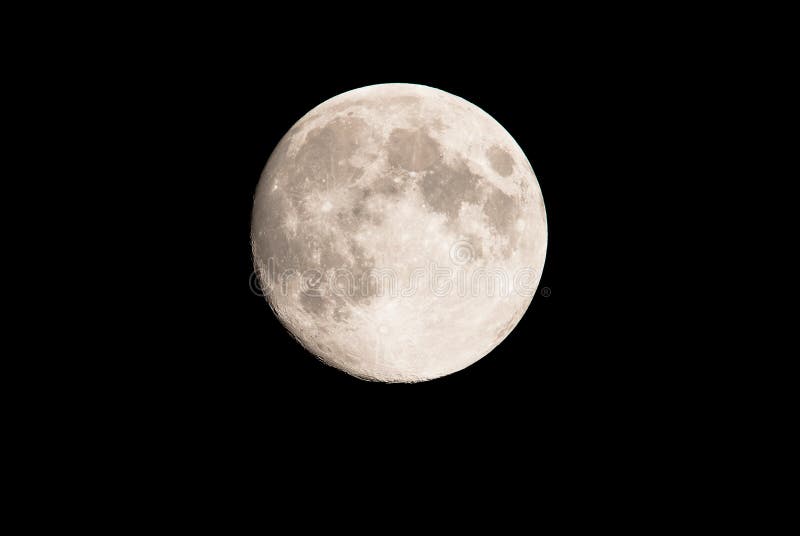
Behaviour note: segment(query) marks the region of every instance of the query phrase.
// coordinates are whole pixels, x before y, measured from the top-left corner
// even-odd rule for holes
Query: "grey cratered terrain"
[[[385,84],[356,89],[337,96],[314,108],[292,127],[272,153],[256,190],[252,220],[252,244],[256,268],[268,301],[278,318],[303,346],[326,363],[360,378],[388,382],[412,382],[432,379],[463,369],[485,356],[514,329],[531,302],[543,268],[547,239],[546,215],[540,188],[528,160],[511,136],[484,111],[457,96],[422,85]]]

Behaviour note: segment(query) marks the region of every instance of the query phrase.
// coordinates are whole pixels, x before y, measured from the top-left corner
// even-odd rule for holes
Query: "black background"
[[[667,482],[664,520],[691,503],[705,509],[710,487],[695,483],[717,479],[707,468],[716,464],[728,484],[740,476],[724,456],[739,439],[703,445],[723,420],[743,416],[714,387],[747,392],[751,385],[726,379],[731,354],[692,336],[708,332],[718,310],[702,301],[718,274],[702,269],[700,250],[713,248],[721,235],[732,236],[741,252],[746,217],[722,218],[713,213],[729,180],[708,157],[716,130],[738,122],[740,105],[723,99],[741,80],[738,56],[731,83],[707,86],[732,42],[708,31],[723,26],[746,41],[740,52],[761,61],[747,43],[749,25],[728,24],[719,10],[705,20],[692,8],[576,6],[466,5],[437,14],[434,4],[401,3],[351,7],[261,4],[248,11],[218,6],[147,10],[123,5],[118,13],[61,8],[84,19],[85,29],[48,10],[61,32],[52,42],[27,36],[10,43],[9,52],[30,74],[32,105],[9,99],[9,109],[23,112],[27,125],[16,137],[40,140],[52,163],[35,153],[28,163],[35,201],[54,200],[66,214],[54,222],[44,207],[32,212],[48,228],[29,242],[45,253],[49,297],[31,300],[36,320],[61,326],[61,331],[37,329],[26,341],[55,348],[24,360],[35,369],[31,389],[13,401],[12,412],[39,402],[42,418],[24,418],[30,429],[48,434],[32,467],[67,466],[75,477],[61,480],[67,496],[105,510],[76,491],[93,467],[102,477],[95,489],[111,503],[125,502],[112,489],[131,486],[131,520],[155,503],[168,511],[195,492],[213,498],[202,519],[216,508],[219,495],[230,496],[242,511],[274,503],[273,494],[309,507],[292,522],[327,518],[317,512],[331,498],[343,498],[349,507],[336,512],[361,519],[363,495],[372,498],[393,522],[457,495],[467,495],[451,518],[473,520],[483,509],[484,496],[516,494],[503,505],[537,523],[541,495],[569,511],[558,520],[599,520],[606,511],[630,513],[657,501],[648,491]],[[389,385],[360,381],[316,361],[286,333],[252,285],[250,218],[255,187],[272,149],[295,121],[326,99],[360,86],[387,82],[424,83],[464,98],[485,110],[509,131],[532,162],[547,208],[549,242],[540,291],[518,326],[492,353],[463,371],[425,383]],[[715,222],[711,233],[689,216],[692,203]],[[514,479],[517,486],[478,484],[483,476]],[[589,514],[573,499],[583,494],[602,514]],[[718,338],[736,344],[741,336],[727,325]],[[40,46],[43,61],[28,61],[24,53]],[[81,284],[70,284],[61,264],[74,269]],[[66,238],[64,252],[49,249],[56,238]],[[355,483],[356,468],[374,479]],[[43,481],[26,473],[26,481],[41,489]],[[709,113],[716,102],[726,123]],[[751,205],[738,203],[731,209],[745,214]],[[381,486],[403,497],[390,501]],[[277,478],[288,471],[290,488]],[[410,482],[411,494],[394,484]]]
[[[430,27],[400,28],[397,24],[369,31],[319,33],[293,21],[288,29],[228,26],[223,30],[196,29],[148,53],[137,71],[146,75],[121,77],[131,95],[122,102],[136,141],[118,148],[137,176],[131,186],[144,201],[132,226],[147,255],[135,260],[140,278],[130,287],[135,328],[127,341],[136,350],[120,374],[120,383],[136,377],[139,403],[153,412],[165,430],[209,428],[239,444],[290,443],[295,433],[348,443],[354,435],[413,442],[456,434],[474,448],[502,436],[524,448],[542,440],[552,450],[575,448],[618,430],[637,435],[666,403],[661,397],[677,364],[657,357],[667,341],[650,336],[652,320],[647,303],[676,298],[645,273],[660,262],[646,246],[659,241],[646,217],[661,204],[662,161],[654,156],[654,128],[669,114],[668,103],[655,93],[669,81],[650,66],[660,63],[660,52],[634,46],[636,39],[603,32],[585,20],[580,27],[537,20],[530,25],[497,26],[487,35],[456,24],[445,35]],[[539,291],[518,327],[491,354],[464,370],[434,381],[408,385],[363,382],[316,361],[282,328],[263,298],[254,293],[249,232],[254,190],[271,151],[293,123],[322,101],[359,86],[387,82],[423,83],[457,95],[483,108],[510,132],[529,158],[542,189],[548,217],[548,251]]]
[[[72,515],[101,523],[103,513],[125,523],[175,511],[181,521],[209,519],[228,497],[238,515],[225,515],[226,528],[248,511],[281,510],[284,501],[302,507],[292,521],[361,521],[366,511],[383,514],[380,527],[434,510],[472,524],[497,496],[505,511],[491,525],[518,512],[533,525],[555,506],[559,522],[636,521],[634,513],[650,514],[650,524],[707,509],[719,483],[738,494],[745,475],[741,460],[762,461],[746,440],[763,441],[767,433],[750,434],[740,423],[748,417],[772,425],[755,402],[760,378],[734,378],[730,370],[752,376],[766,351],[722,347],[746,338],[719,315],[715,284],[729,297],[757,291],[748,280],[718,283],[731,264],[706,266],[703,252],[714,256],[724,237],[733,240],[735,256],[749,256],[748,215],[755,203],[725,200],[725,191],[756,192],[763,170],[738,189],[719,163],[739,167],[739,156],[713,147],[721,129],[740,136],[743,105],[753,97],[732,92],[745,81],[765,83],[740,68],[745,59],[762,63],[753,21],[733,22],[725,9],[703,17],[696,6],[634,7],[463,4],[437,12],[436,5],[407,2],[357,6],[261,3],[248,10],[233,6],[81,8],[35,8],[34,32],[9,37],[10,63],[25,66],[5,84],[26,94],[7,99],[9,111],[22,116],[24,126],[10,129],[17,141],[35,141],[32,154],[24,153],[27,175],[8,174],[8,186],[24,183],[34,190],[29,198],[7,195],[7,206],[33,199],[35,208],[6,228],[12,239],[38,218],[45,228],[28,241],[40,254],[46,297],[9,278],[7,287],[23,287],[31,312],[9,308],[12,318],[30,314],[33,328],[9,355],[31,369],[30,379],[7,373],[8,386],[23,388],[10,398],[10,416],[26,424],[12,442],[34,459],[18,458],[26,486]],[[271,151],[294,122],[323,101],[352,88],[383,82],[423,83],[459,95],[488,112],[512,134],[530,160],[542,189],[548,217],[548,249],[540,290],[520,324],[491,354],[461,372],[425,383],[389,385],[359,381],[316,361],[286,333],[252,285],[250,222],[254,190]],[[8,265],[30,270],[34,256],[11,255]],[[710,85],[727,59],[732,76]],[[332,516],[322,511],[332,498],[345,501]],[[725,205],[736,215],[717,213]]]

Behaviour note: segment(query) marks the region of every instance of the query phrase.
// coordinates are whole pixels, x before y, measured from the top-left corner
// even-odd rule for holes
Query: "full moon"
[[[459,97],[431,87],[409,84],[382,84],[352,90],[329,99],[307,113],[283,137],[268,160],[255,192],[251,231],[253,257],[260,284],[270,306],[285,328],[310,352],[325,363],[361,379],[385,382],[419,382],[450,374],[475,363],[503,341],[516,326],[531,303],[543,269],[547,243],[547,223],[542,194],[531,165],[511,135],[486,112]]]

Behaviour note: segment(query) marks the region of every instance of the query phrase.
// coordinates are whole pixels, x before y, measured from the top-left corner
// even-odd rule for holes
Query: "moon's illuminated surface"
[[[546,215],[540,188],[528,160],[508,132],[478,107],[456,96],[424,85],[385,84],[365,87],[338,95],[311,110],[290,129],[271,155],[256,190],[252,220],[252,242],[255,264],[269,303],[281,322],[302,345],[324,362],[363,379],[390,382],[426,381],[461,370],[485,356],[512,331],[532,301],[544,264],[547,240]]]

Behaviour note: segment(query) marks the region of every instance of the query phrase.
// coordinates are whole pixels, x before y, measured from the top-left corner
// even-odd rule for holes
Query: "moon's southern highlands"
[[[547,222],[541,191],[529,161],[511,135],[486,112],[457,96],[426,86],[407,84],[382,84],[352,90],[327,100],[303,116],[280,141],[267,162],[255,194],[251,233],[254,261],[261,287],[278,319],[305,348],[326,363],[361,379],[386,382],[422,382],[458,371],[483,358],[515,328],[533,299],[544,264],[547,241]]]

